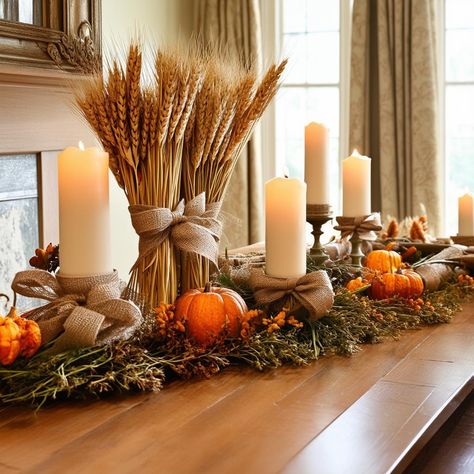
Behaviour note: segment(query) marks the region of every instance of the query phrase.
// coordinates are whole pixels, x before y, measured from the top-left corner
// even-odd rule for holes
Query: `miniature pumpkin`
[[[37,352],[41,345],[41,334],[39,326],[35,321],[27,319],[18,315],[15,307],[12,307],[8,315],[17,325],[20,330],[21,337],[20,342],[20,355],[28,358],[33,356]]]
[[[420,296],[423,292],[424,287],[422,277],[412,270],[399,270],[394,273],[385,273],[373,279],[370,290],[370,296],[375,299],[384,299],[396,296],[407,298],[412,298]]]
[[[397,270],[401,267],[402,263],[401,256],[396,252],[392,250],[374,250],[369,253],[366,258],[365,266],[373,270],[377,270],[383,273],[391,273]]]
[[[346,289],[352,292],[355,292],[363,288],[366,289],[369,285],[370,287],[370,282],[366,280],[361,277],[357,277],[357,278],[350,280],[346,285]]]
[[[20,329],[13,319],[7,316],[0,316],[0,365],[9,365],[13,363],[20,353],[21,347],[21,333]]]
[[[175,303],[175,315],[177,320],[186,321],[187,335],[192,338],[201,346],[207,346],[213,343],[219,336],[226,335],[230,337],[238,337],[240,329],[240,323],[243,316],[248,311],[247,306],[239,294],[232,290],[224,288],[212,287],[210,283],[207,283],[204,289],[193,289],[188,291],[179,297]]]

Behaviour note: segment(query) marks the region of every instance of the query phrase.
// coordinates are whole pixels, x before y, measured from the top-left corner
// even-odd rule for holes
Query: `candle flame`
[[[285,178],[289,178],[289,170],[287,166],[284,166],[283,169],[283,175]]]
[[[357,149],[355,147],[352,153],[352,156],[355,156],[360,157],[361,156]]]
[[[82,151],[86,150],[85,149],[84,144],[82,141],[79,141],[78,144],[79,149]]]

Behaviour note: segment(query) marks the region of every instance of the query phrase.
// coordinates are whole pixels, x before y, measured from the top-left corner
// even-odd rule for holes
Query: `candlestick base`
[[[359,236],[357,232],[353,232],[351,239],[350,237],[351,247],[351,251],[350,256],[352,265],[356,267],[362,267],[362,259],[364,255],[362,251],[362,241]]]
[[[329,259],[329,257],[325,252],[320,240],[322,233],[323,235],[322,226],[332,218],[332,213],[331,206],[327,204],[316,205],[312,204],[307,204],[307,220],[313,227],[312,234],[314,237],[314,243],[310,251],[310,255],[313,261],[318,265],[323,265],[325,261]]]
[[[466,236],[459,235],[455,236],[451,236],[452,241],[456,244],[468,246],[474,246],[474,236]]]

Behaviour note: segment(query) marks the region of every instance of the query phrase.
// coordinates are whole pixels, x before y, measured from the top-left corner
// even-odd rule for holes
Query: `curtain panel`
[[[259,127],[257,126],[248,144],[243,151],[232,176],[223,204],[223,214],[224,228],[222,242],[224,246],[231,248],[238,247],[259,241],[263,238],[262,191],[262,163],[260,133]],[[223,47],[227,53],[235,55],[257,71],[261,73],[262,63],[262,37],[260,7],[259,0],[199,0],[197,11],[197,19],[198,35],[206,42]]]
[[[350,126],[350,144],[372,158],[372,209],[400,219],[407,216],[420,214],[420,205],[424,204],[433,230],[439,232],[442,212],[442,166],[439,145],[439,131],[437,41],[437,2],[433,0],[354,0],[351,51]]]

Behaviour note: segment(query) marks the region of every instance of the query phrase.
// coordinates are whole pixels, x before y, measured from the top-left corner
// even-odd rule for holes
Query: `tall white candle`
[[[265,211],[266,233],[266,273],[270,276],[280,278],[293,278],[303,276],[306,272],[306,249],[305,234],[306,212],[306,184],[299,179],[275,178],[265,183]]]
[[[329,204],[330,200],[330,176],[328,146],[329,137],[328,130],[324,125],[312,122],[305,127],[305,181],[307,185],[307,200],[308,204]]]
[[[463,236],[474,236],[474,197],[471,193],[467,192],[458,198],[458,235]]]
[[[109,189],[108,174],[108,154],[95,147],[84,149],[69,147],[59,154],[58,159],[59,217],[60,251],[60,271],[62,276],[84,276],[109,273],[113,270],[110,245]]]
[[[343,215],[347,217],[357,217],[371,214],[371,159],[366,156],[362,156],[355,149],[351,156],[343,160]]]

